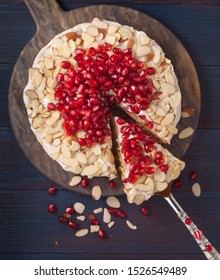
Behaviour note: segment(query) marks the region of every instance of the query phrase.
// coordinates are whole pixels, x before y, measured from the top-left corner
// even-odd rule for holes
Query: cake
[[[177,131],[176,126],[180,118],[181,110],[181,94],[171,61],[167,58],[159,45],[142,31],[137,31],[133,27],[122,25],[118,23],[95,18],[90,22],[80,24],[57,35],[38,53],[29,72],[28,82],[24,90],[23,98],[31,128],[37,139],[49,156],[60,164],[64,170],[90,178],[97,176],[105,176],[111,179],[117,177],[117,173],[114,156],[112,152],[112,135],[110,121],[112,114],[112,107],[116,106],[125,112],[140,125],[143,129],[156,137],[161,142],[169,144],[173,136]]]
[[[124,190],[127,195],[128,202],[132,203],[141,204],[144,200],[148,200],[152,195],[164,191],[169,185],[169,183],[179,177],[181,170],[185,167],[185,163],[174,156],[166,149],[159,144],[154,136],[146,134],[141,127],[130,120],[127,121],[118,117],[114,117],[112,120],[112,125],[114,130],[114,134],[117,144],[117,151],[120,164],[121,177],[124,184]]]

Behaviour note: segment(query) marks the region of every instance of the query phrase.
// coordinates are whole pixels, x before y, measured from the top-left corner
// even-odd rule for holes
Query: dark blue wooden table
[[[0,0],[0,132],[0,259],[206,259],[196,243],[165,201],[159,197],[153,197],[143,205],[150,208],[150,215],[146,217],[140,213],[140,207],[127,204],[125,197],[121,197],[122,209],[127,213],[127,217],[139,227],[137,231],[130,230],[126,225],[124,219],[118,218],[114,227],[110,230],[106,229],[109,238],[101,239],[95,234],[78,239],[73,236],[73,231],[58,222],[59,214],[63,213],[66,206],[77,201],[83,201],[86,205],[86,214],[91,213],[93,209],[105,205],[105,198],[96,203],[90,197],[67,191],[58,185],[58,193],[53,197],[49,196],[47,192],[48,187],[54,184],[36,170],[24,156],[15,139],[11,126],[8,113],[8,90],[10,78],[16,60],[25,45],[35,33],[35,24],[28,10],[21,0]],[[200,79],[202,95],[202,107],[199,125],[191,146],[183,158],[187,165],[180,177],[184,185],[180,188],[173,188],[173,193],[181,205],[216,248],[220,250],[220,112],[220,1],[215,0],[148,1],[123,1],[110,1],[112,2],[134,8],[154,17],[160,21],[174,33],[183,43],[192,57]],[[188,177],[188,173],[195,170],[199,173],[196,181],[200,183],[202,190],[201,197],[196,198],[191,191],[192,182]],[[59,0],[62,9],[68,10],[95,3],[95,1],[83,1]],[[58,214],[50,215],[47,211],[47,205],[52,202],[56,203],[58,207]]]

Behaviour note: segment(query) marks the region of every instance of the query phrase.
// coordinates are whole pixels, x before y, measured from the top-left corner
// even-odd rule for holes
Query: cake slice
[[[145,200],[149,199],[154,194],[165,190],[170,182],[175,179],[180,175],[181,170],[185,167],[185,163],[174,156],[166,149],[159,144],[157,142],[155,137],[146,134],[139,125],[137,125],[132,121],[127,121],[118,117],[114,117],[112,120],[112,124],[116,141],[118,156],[120,163],[121,176],[124,184],[124,190],[127,195],[128,202],[131,203],[141,204]]]

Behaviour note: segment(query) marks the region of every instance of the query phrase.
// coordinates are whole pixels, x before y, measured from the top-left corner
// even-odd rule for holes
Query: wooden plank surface
[[[36,29],[33,20],[24,4],[21,0],[0,0],[0,36],[1,40],[0,53],[0,174],[0,259],[147,259],[205,259],[197,245],[171,209],[162,198],[154,197],[145,203],[151,210],[149,217],[145,217],[140,214],[140,208],[126,203],[125,197],[122,197],[122,205],[130,220],[138,225],[138,231],[131,231],[125,224],[124,220],[118,218],[115,226],[109,232],[112,236],[102,241],[95,235],[79,240],[74,238],[72,231],[58,222],[57,218],[67,205],[79,200],[86,203],[86,213],[89,214],[97,205],[90,197],[68,192],[58,186],[58,194],[53,198],[47,194],[47,189],[52,183],[37,171],[24,156],[17,143],[10,125],[7,106],[8,85],[13,67],[20,52],[34,34]],[[220,249],[220,187],[219,183],[220,175],[219,143],[220,139],[220,97],[219,93],[220,61],[220,1],[183,1],[129,1],[125,0],[116,2],[144,12],[156,18],[171,30],[183,42],[193,59],[200,79],[202,94],[202,108],[199,126],[190,148],[184,157],[187,166],[181,176],[185,186],[178,189],[173,188],[173,192],[176,198],[217,249]],[[193,182],[188,179],[188,173],[193,170],[198,171],[199,176],[197,180],[201,185],[203,195],[199,198],[195,198],[190,190]],[[62,9],[69,10],[96,2],[87,0],[83,4],[79,1],[59,0]],[[47,211],[47,205],[54,201],[59,208],[57,215],[51,215]],[[98,205],[105,205],[103,198]],[[54,245],[55,240],[59,242],[59,247]]]

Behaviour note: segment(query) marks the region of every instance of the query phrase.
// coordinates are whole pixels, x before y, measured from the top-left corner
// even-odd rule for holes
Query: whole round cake
[[[123,172],[122,179],[125,184],[129,183],[129,188],[124,187],[126,194],[130,193],[129,202],[139,203],[148,198],[154,193],[165,189],[171,180],[179,176],[180,170],[184,167],[184,163],[177,159],[166,150],[166,164],[161,156],[159,161],[158,156],[164,148],[159,143],[169,144],[174,134],[178,132],[176,127],[181,115],[181,94],[171,61],[167,58],[159,45],[142,31],[137,31],[132,27],[95,18],[90,22],[80,24],[55,36],[38,54],[29,73],[29,79],[24,91],[24,101],[31,127],[38,140],[48,155],[59,163],[63,169],[79,175],[73,185],[80,183],[80,175],[90,178],[97,176],[106,176],[112,179],[116,177],[115,156],[112,151],[113,142],[111,138],[117,138],[118,153],[124,154],[125,146],[123,141],[136,137],[138,141],[134,141],[130,148],[130,159],[122,162],[123,168],[130,171],[135,161],[136,169],[132,171],[132,180],[125,178]],[[117,107],[127,114],[130,124],[134,119],[134,126],[137,125],[137,130],[142,130],[142,137],[128,129],[129,125],[120,127],[124,121],[110,121],[113,107]],[[149,137],[153,140],[150,151],[146,141]],[[142,187],[140,192],[135,186],[139,182],[147,187]],[[145,180],[139,179],[145,175]],[[120,125],[118,130],[115,124]],[[135,200],[136,195],[140,198]],[[111,133],[113,128],[115,133]],[[156,181],[160,179],[160,184]]]

